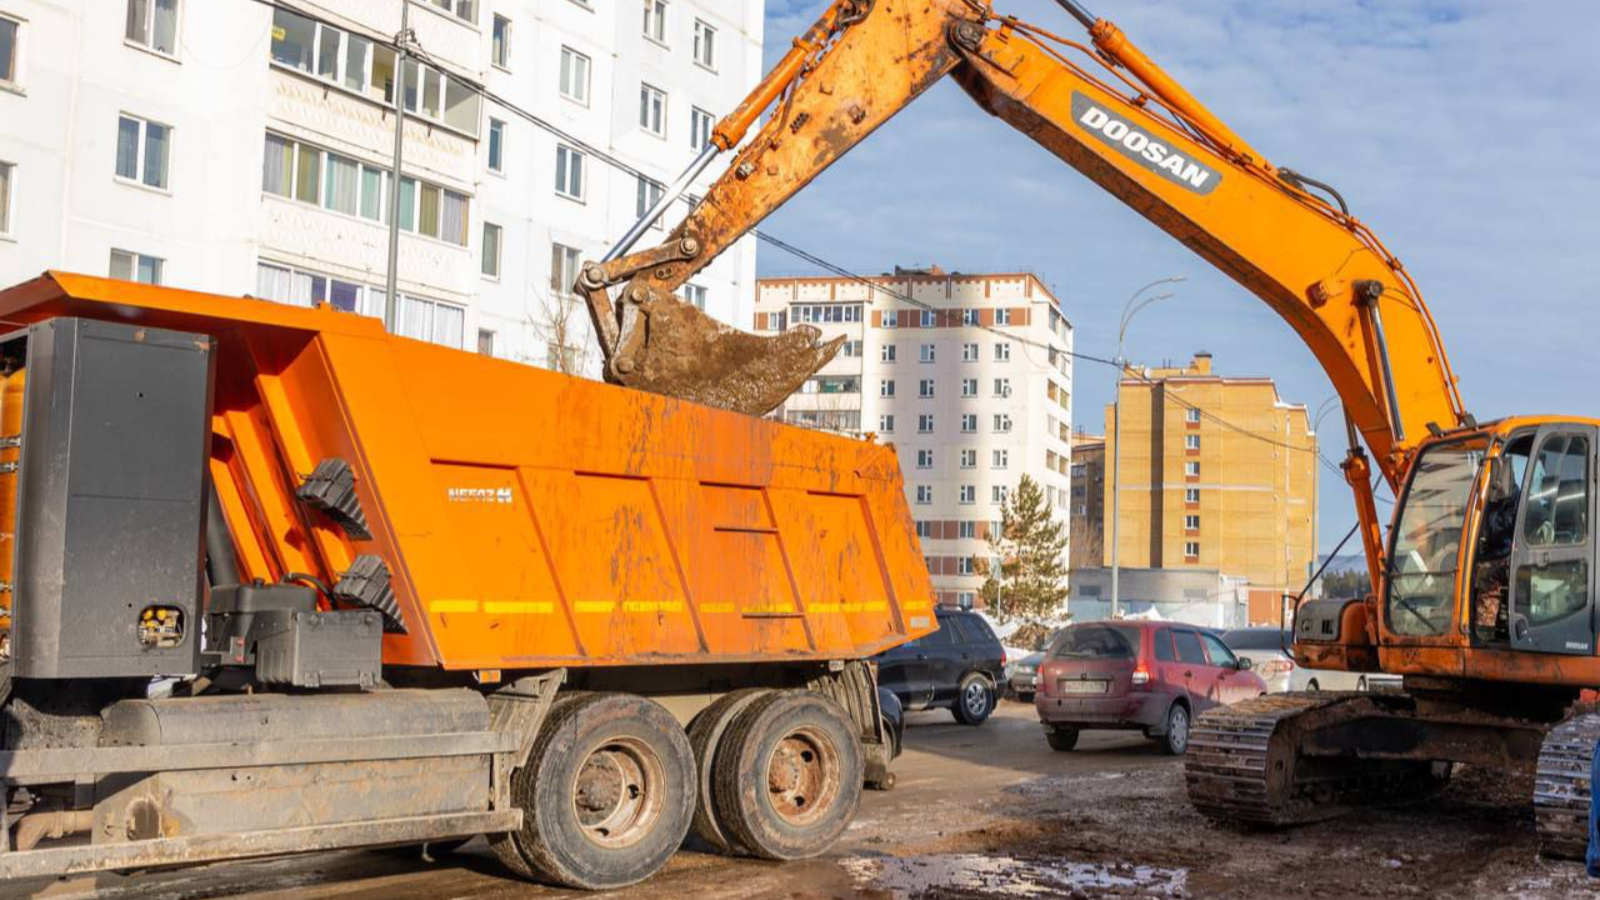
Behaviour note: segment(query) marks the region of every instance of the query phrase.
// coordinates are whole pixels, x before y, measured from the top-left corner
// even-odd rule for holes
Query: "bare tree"
[[[554,370],[571,375],[586,375],[594,348],[589,336],[590,329],[581,300],[577,295],[567,292],[558,293],[551,291],[540,297],[541,321],[534,325],[534,330],[546,344],[547,354],[545,365]]]
[[[1105,543],[1103,524],[1091,521],[1087,516],[1072,515],[1069,520],[1070,556],[1071,569],[1103,567]]]

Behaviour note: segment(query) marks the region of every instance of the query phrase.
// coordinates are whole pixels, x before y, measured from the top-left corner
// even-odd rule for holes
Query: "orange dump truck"
[[[565,885],[603,889],[647,878],[692,831],[715,848],[780,860],[820,853],[849,824],[864,782],[885,781],[892,750],[867,656],[935,629],[931,594],[892,449],[390,336],[371,318],[51,272],[0,293],[3,406],[0,410],[0,604],[8,617],[0,779],[7,797],[0,879],[170,865],[343,847],[447,842],[484,834],[512,871]]]

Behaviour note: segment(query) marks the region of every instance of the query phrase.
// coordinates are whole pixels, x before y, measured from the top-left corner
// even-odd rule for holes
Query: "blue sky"
[[[1582,2],[1336,2],[1332,0],[1220,0],[1204,3],[1084,0],[1093,13],[1115,20],[1133,41],[1274,162],[1335,185],[1416,277],[1441,327],[1468,409],[1481,419],[1520,413],[1600,414],[1593,386],[1600,385],[1600,225],[1600,118],[1594,115],[1600,70],[1594,63],[1595,6]],[[1218,372],[1275,377],[1284,399],[1317,408],[1334,390],[1293,332],[1266,306],[1044,150],[979,109],[948,81],[920,99],[767,220],[762,229],[855,272],[874,275],[898,264],[936,263],[960,271],[1031,269],[1053,287],[1074,325],[1079,352],[1111,357],[1122,302],[1135,288],[1159,276],[1187,275],[1177,297],[1140,314],[1129,331],[1128,357],[1151,365],[1211,350]],[[1113,386],[1112,370],[1080,361],[1075,370],[1075,426],[1100,431]],[[769,64],[822,11],[822,0],[769,0],[766,28]],[[1354,522],[1348,488],[1324,470],[1321,510],[1322,549],[1328,549]],[[996,8],[1070,37],[1082,32],[1052,0],[995,0]],[[817,274],[802,262],[763,244],[758,265],[763,276]],[[1344,445],[1337,412],[1323,422],[1324,453],[1338,460]]]

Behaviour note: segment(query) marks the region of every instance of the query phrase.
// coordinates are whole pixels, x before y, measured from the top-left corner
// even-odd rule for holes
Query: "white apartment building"
[[[759,280],[755,324],[758,333],[780,331],[797,324],[814,324],[828,337],[845,336],[844,349],[776,413],[788,422],[851,434],[874,434],[897,447],[908,496],[940,602],[951,605],[974,600],[982,581],[975,564],[990,553],[986,538],[999,521],[1001,504],[1025,472],[1039,482],[1058,518],[1067,521],[1070,501],[1072,363],[1073,331],[1055,296],[1031,273],[958,274],[936,268],[903,270],[864,282],[845,278],[776,278]]]
[[[56,268],[307,305],[320,302],[371,315],[383,314],[395,116],[395,49],[402,5],[394,0],[0,0],[0,284],[8,285]],[[546,366],[561,358],[592,374],[599,370],[586,313],[567,293],[581,259],[598,259],[635,220],[644,205],[695,156],[714,119],[732,109],[761,75],[763,0],[411,0],[409,18],[417,49],[402,90],[407,111],[399,201],[401,331],[415,337]],[[745,240],[714,262],[684,293],[724,321],[749,321],[755,270],[754,240]],[[674,226],[688,207],[679,204],[665,225]]]

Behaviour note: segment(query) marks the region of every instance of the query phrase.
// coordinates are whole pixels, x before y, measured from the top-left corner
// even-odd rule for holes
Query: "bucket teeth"
[[[774,337],[756,336],[725,325],[695,307],[669,295],[654,291],[650,302],[641,310],[643,336],[632,353],[620,353],[607,365],[607,380],[632,388],[751,415],[762,415],[776,407],[838,353],[844,337],[821,343],[821,331],[808,325],[796,326]]]

